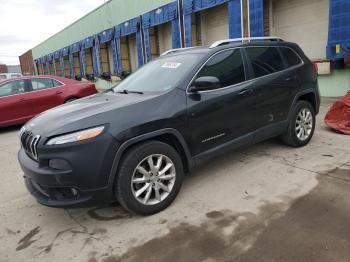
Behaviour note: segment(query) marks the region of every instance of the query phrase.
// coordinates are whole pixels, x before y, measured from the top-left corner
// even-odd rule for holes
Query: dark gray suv
[[[169,206],[179,192],[185,173],[216,155],[273,137],[279,136],[288,145],[294,147],[304,146],[311,140],[315,127],[315,115],[319,112],[320,99],[317,81],[317,73],[312,63],[296,44],[273,38],[268,39],[230,40],[218,42],[209,47],[172,50],[141,68],[111,90],[49,110],[27,123],[22,129],[20,135],[22,146],[18,155],[20,164],[25,174],[25,184],[34,197],[42,204],[54,207],[68,207],[99,204],[117,200],[127,209],[138,214],[149,215],[160,211]]]

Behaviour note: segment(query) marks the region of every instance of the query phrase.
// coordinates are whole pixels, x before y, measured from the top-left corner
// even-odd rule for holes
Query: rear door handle
[[[253,90],[251,89],[245,89],[241,90],[238,94],[241,96],[245,96],[253,92]]]
[[[56,94],[62,94],[64,92],[62,91],[57,91]]]
[[[291,82],[296,80],[297,79],[296,76],[290,76],[286,78],[285,81],[287,82]]]

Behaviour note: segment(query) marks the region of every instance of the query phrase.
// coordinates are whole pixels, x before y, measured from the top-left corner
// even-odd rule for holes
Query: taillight
[[[317,63],[313,63],[315,71],[318,72],[318,67]]]

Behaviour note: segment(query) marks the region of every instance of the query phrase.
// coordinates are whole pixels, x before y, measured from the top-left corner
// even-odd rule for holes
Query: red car
[[[26,77],[22,77],[5,80],[0,82],[0,127],[26,123],[30,119],[44,111],[73,100],[91,95],[97,93],[97,91],[94,84],[89,82],[81,82],[74,80],[53,76],[30,76]]]

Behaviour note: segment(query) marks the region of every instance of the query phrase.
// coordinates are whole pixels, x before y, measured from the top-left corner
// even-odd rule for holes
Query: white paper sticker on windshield
[[[163,68],[177,69],[181,64],[182,63],[169,62],[167,62],[163,64],[162,67]]]

